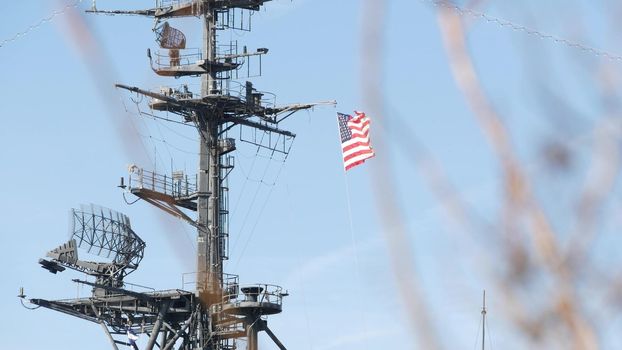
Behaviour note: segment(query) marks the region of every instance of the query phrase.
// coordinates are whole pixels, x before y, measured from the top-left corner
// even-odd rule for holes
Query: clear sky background
[[[0,235],[2,278],[0,286],[3,314],[0,323],[4,349],[109,349],[109,345],[99,326],[45,309],[24,310],[16,297],[21,286],[31,298],[60,299],[89,296],[90,290],[70,282],[81,275],[69,270],[54,276],[39,267],[36,260],[68,239],[68,210],[84,203],[95,203],[129,215],[134,229],[147,243],[144,261],[126,281],[159,289],[182,288],[182,273],[195,271],[195,230],[142,202],[127,206],[117,185],[131,163],[166,173],[172,169],[195,173],[197,138],[192,128],[139,117],[131,95],[113,88],[115,82],[147,88],[199,81],[156,77],[147,63],[146,48],[156,48],[151,19],[135,17],[84,16],[98,48],[78,48],[65,14],[0,47],[0,165]],[[255,147],[238,142],[236,168],[230,177],[230,257],[225,270],[240,275],[241,283],[275,283],[289,290],[283,313],[269,318],[270,327],[290,350],[413,349],[417,344],[395,280],[372,187],[369,163],[343,174],[335,113],[363,109],[361,60],[366,57],[369,38],[363,37],[362,0],[275,0],[254,16],[252,33],[222,33],[222,41],[237,40],[241,46],[270,48],[263,60],[263,76],[252,79],[257,89],[277,94],[277,104],[337,100],[337,107],[320,107],[311,112],[299,112],[282,125],[297,134],[289,159],[255,158]],[[536,191],[559,231],[572,219],[571,201],[585,176],[594,139],[592,127],[605,117],[598,92],[586,83],[596,74],[585,67],[604,66],[596,73],[609,77],[616,100],[621,63],[466,15],[469,49],[484,88],[501,115],[527,173],[538,179]],[[436,8],[426,1],[390,0],[385,22],[383,82],[387,119],[394,118],[431,153],[474,214],[497,232],[502,210],[503,187],[498,162],[452,75],[438,25]],[[416,278],[444,349],[471,349],[478,339],[482,288],[489,296],[489,341],[493,349],[526,349],[529,342],[508,316],[504,292],[492,277],[504,258],[496,249],[496,236],[469,232],[449,218],[413,158],[407,138],[386,132],[389,152],[377,155],[392,160],[386,181],[395,184],[413,252]],[[622,55],[619,37],[607,21],[618,9],[611,1],[526,1],[514,5],[499,1],[487,1],[477,10]],[[64,1],[7,1],[0,16],[0,40],[10,37],[64,6]],[[621,241],[612,234],[620,230],[619,185],[614,185],[597,227],[604,236],[595,248],[598,266],[614,266]],[[569,176],[548,172],[541,155],[547,140],[559,140],[558,129],[568,129],[561,140],[576,156]],[[614,316],[598,332],[602,349],[621,349],[620,317]],[[198,47],[201,39],[200,21],[189,19],[170,22],[185,32],[191,47]],[[150,1],[99,0],[99,9],[149,8]],[[600,295],[599,287],[585,286],[580,296]],[[263,335],[260,340],[264,349],[277,348]],[[601,313],[596,311],[589,318],[599,325]],[[350,229],[348,200],[351,206],[353,234]],[[572,111],[560,112],[571,101]]]

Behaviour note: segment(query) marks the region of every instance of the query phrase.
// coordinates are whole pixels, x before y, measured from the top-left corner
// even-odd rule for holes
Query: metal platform
[[[202,58],[202,54],[198,49],[188,49],[184,50],[168,50],[165,55],[160,51],[156,51],[152,57],[150,50],[148,54],[150,59],[152,70],[157,74],[161,76],[173,77],[190,76],[197,76],[203,74],[214,74],[233,70],[237,69],[240,65],[239,63],[224,61],[210,61]]]
[[[168,212],[173,211],[174,215],[193,221],[177,208],[178,207],[196,211],[197,207],[196,201],[198,194],[196,183],[196,176],[190,177],[180,172],[173,173],[171,176],[158,174],[132,165],[130,169],[128,190],[133,194],[140,198],[153,204]]]
[[[215,306],[215,312],[221,312],[229,315],[244,316],[271,315],[282,312],[282,299],[286,294],[280,286],[265,284],[257,284],[253,285],[248,285],[237,288],[240,290],[232,290],[228,293],[224,294],[223,298],[225,302]]]
[[[153,328],[161,311],[161,305],[168,305],[163,322],[174,324],[187,320],[193,312],[193,305],[195,305],[195,293],[179,290],[164,290],[145,293],[140,293],[128,291],[112,293],[102,296],[60,300],[30,299],[30,303],[96,323],[104,323],[114,329],[120,330],[124,334],[129,321],[131,326],[138,327],[144,332],[150,332]],[[132,314],[132,320],[123,316]]]

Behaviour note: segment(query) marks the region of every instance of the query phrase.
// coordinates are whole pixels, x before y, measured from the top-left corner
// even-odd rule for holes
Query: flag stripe
[[[345,144],[342,146],[342,150],[344,154],[350,151],[355,148],[362,147],[368,149],[369,149],[370,145],[369,140],[364,140],[366,141],[358,141],[347,144]]]
[[[370,124],[369,120],[364,122],[360,123],[353,123],[351,122],[347,125],[352,129],[356,129],[360,130],[364,128],[369,126]]]
[[[348,162],[352,159],[354,159],[362,155],[372,155],[374,154],[373,151],[367,150],[359,150],[359,151],[352,153],[344,157],[344,162]]]
[[[351,154],[346,157],[344,157],[344,161],[346,162],[350,162],[355,161],[361,159],[365,159],[373,157],[374,155],[373,151],[369,150],[361,150],[359,151]]]
[[[369,134],[369,130],[361,131],[357,131],[353,130],[352,132],[352,136],[355,137],[367,137]]]
[[[364,163],[364,160],[361,160],[363,161],[359,161],[354,163],[344,165],[344,167],[346,171],[356,166]]]
[[[359,165],[363,163],[368,159],[374,157],[374,153],[370,154],[360,155],[360,156],[350,160],[348,162],[344,163],[344,165],[346,169],[347,170],[357,165]]]
[[[369,123],[368,123],[364,125],[354,125],[356,126],[349,125],[351,132],[355,133],[364,133],[368,131],[369,129]]]

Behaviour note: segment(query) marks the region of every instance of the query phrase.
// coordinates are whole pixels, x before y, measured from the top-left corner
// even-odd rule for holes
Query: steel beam
[[[164,318],[168,310],[171,302],[167,300],[163,302],[161,306],[155,323],[151,334],[147,344],[144,350],[152,350],[156,343],[157,337],[162,326]]]
[[[263,322],[263,329],[273,341],[279,348],[281,350],[287,350],[286,348],[280,341],[272,331],[267,327],[267,323],[265,321],[261,321]]]
[[[107,327],[103,321],[100,321],[99,323],[103,329],[109,340],[114,350],[119,350],[115,340],[114,339],[109,331]]]
[[[192,323],[196,315],[196,312],[194,312],[181,329],[174,334],[174,336],[170,339],[166,345],[163,344],[164,348],[161,350],[170,350],[174,346],[176,341],[185,333],[188,328]]]

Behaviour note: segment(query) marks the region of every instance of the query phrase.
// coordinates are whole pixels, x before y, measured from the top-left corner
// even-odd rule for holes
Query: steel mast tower
[[[250,77],[250,60],[258,60],[261,73],[261,57],[269,51],[263,47],[251,53],[244,46],[241,53],[236,41],[222,46],[218,41],[218,32],[225,29],[250,31],[252,14],[270,0],[156,0],[156,7],[144,10],[98,10],[95,5],[87,12],[117,15],[138,15],[155,18],[156,41],[168,54],[148,51],[152,69],[158,75],[168,77],[201,77],[200,93],[191,92],[186,84],[176,88],[165,87],[155,91],[119,84],[115,86],[150,98],[149,106],[152,110],[169,112],[180,116],[183,122],[196,126],[200,140],[198,172],[195,179],[179,172],[164,176],[132,165],[127,183],[122,179],[120,187],[197,228],[197,260],[196,291],[174,290],[141,292],[127,289],[124,278],[137,267],[142,258],[144,243],[130,228],[128,219],[120,213],[93,207],[74,212],[74,233],[69,242],[49,252],[46,259],[40,259],[42,267],[54,273],[70,268],[95,277],[95,281],[77,280],[73,282],[93,287],[93,297],[54,301],[42,299],[27,299],[31,303],[100,324],[116,350],[119,344],[136,347],[131,337],[126,341],[118,338],[135,333],[146,333],[149,337],[145,349],[216,350],[242,349],[257,350],[257,333],[264,330],[280,349],[286,349],[267,325],[265,316],[282,312],[282,298],[288,294],[280,287],[266,284],[240,286],[238,276],[223,273],[223,263],[228,257],[228,195],[227,177],[235,165],[229,153],[235,149],[235,139],[228,137],[228,131],[237,126],[260,132],[263,137],[245,141],[275,152],[289,153],[288,144],[296,135],[279,127],[280,123],[296,112],[322,104],[336,104],[331,102],[277,106],[271,94],[257,91],[251,82],[236,85],[234,78],[239,79],[241,69],[245,64]],[[203,48],[194,52],[187,52],[185,34],[167,22],[180,17],[196,17],[202,21]],[[102,251],[103,244],[109,261],[101,263],[84,262],[78,259],[78,248]],[[196,212],[196,219],[187,214],[187,210]],[[131,240],[134,250],[124,249]],[[22,290],[19,297],[26,299]]]

